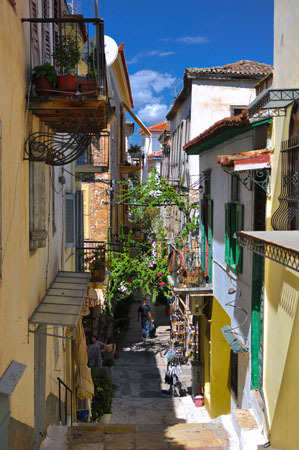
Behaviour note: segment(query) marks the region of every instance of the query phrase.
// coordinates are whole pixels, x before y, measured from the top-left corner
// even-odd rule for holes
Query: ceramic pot
[[[70,95],[76,93],[77,89],[77,76],[71,75],[61,75],[57,77],[57,83],[58,89],[62,90],[61,91],[60,95]]]
[[[99,419],[99,423],[105,424],[109,424],[111,419],[112,414],[103,414]]]
[[[39,96],[47,96],[52,95],[55,93],[46,89],[53,89],[54,84],[52,81],[51,83],[45,78],[41,77],[37,77],[35,80],[35,84],[36,94]]]

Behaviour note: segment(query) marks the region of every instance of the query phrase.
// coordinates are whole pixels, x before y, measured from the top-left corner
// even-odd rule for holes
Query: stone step
[[[232,413],[232,421],[237,435],[239,439],[240,445],[240,450],[257,450],[258,446],[264,444],[267,440],[263,434],[263,429],[258,423],[251,411],[247,409],[235,409]]]
[[[110,425],[91,424],[69,427],[68,432],[68,448],[71,450],[129,450],[133,449],[142,450],[162,450],[166,449],[195,450],[227,450],[230,448],[229,443],[229,437],[221,423],[196,423],[191,424],[185,423],[179,423],[171,425],[152,424],[126,425],[108,424]]]

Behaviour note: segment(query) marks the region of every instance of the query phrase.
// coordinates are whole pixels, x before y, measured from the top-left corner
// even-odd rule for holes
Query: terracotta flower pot
[[[97,91],[97,82],[95,81],[89,81],[85,80],[87,81],[80,81],[80,83],[79,85],[81,93],[85,93],[91,95],[96,95]]]
[[[105,269],[99,269],[95,270],[92,270],[91,272],[91,276],[93,281],[100,281],[98,282],[104,281],[105,275]]]
[[[35,80],[35,82],[36,94],[40,96],[47,96],[55,94],[51,91],[46,89],[50,89],[52,90],[54,86],[54,84],[52,81],[51,83],[45,78],[41,77],[37,77]]]
[[[61,91],[60,95],[68,95],[76,93],[77,89],[77,76],[71,75],[61,75],[57,77],[57,83],[58,89],[62,90]]]

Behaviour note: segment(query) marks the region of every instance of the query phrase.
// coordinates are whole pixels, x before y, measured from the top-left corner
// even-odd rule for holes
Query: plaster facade
[[[0,291],[0,380],[13,360],[24,365],[25,369],[9,399],[10,418],[9,435],[5,435],[0,424],[0,434],[1,448],[24,449],[24,442],[28,442],[29,448],[38,448],[41,439],[49,423],[58,423],[58,385],[56,377],[60,376],[69,386],[73,386],[71,359],[71,344],[56,338],[47,336],[45,342],[45,372],[37,383],[38,362],[36,359],[35,336],[28,332],[28,320],[51,284],[58,270],[75,270],[75,256],[74,248],[65,248],[65,234],[66,212],[65,207],[66,193],[76,193],[76,179],[60,168],[53,168],[42,163],[30,163],[24,157],[24,142],[29,133],[44,129],[37,118],[31,115],[27,108],[26,97],[29,87],[27,83],[27,68],[29,64],[29,28],[21,22],[21,17],[30,17],[29,2],[17,2],[14,8],[9,1],[5,0],[1,3],[0,14],[0,57],[1,61],[0,80],[1,168],[1,227],[2,257]],[[40,169],[41,177],[44,181],[43,205],[45,213],[44,219],[46,235],[44,246],[30,251],[30,228],[29,224],[31,191],[29,187],[31,164],[41,164]],[[44,390],[44,395],[40,399],[41,410],[36,406],[39,386]],[[65,184],[59,183],[58,178],[64,173]],[[74,173],[74,165],[65,166],[69,172]],[[56,331],[62,335],[64,331],[60,326]],[[37,426],[38,416],[42,419]]]
[[[298,385],[299,373],[298,347],[299,337],[299,312],[298,308],[299,294],[299,273],[286,268],[275,262],[265,260],[265,324],[264,371],[263,386],[269,433],[269,438],[273,446],[289,450],[299,447],[299,440],[297,414],[299,403]],[[274,17],[274,61],[275,69],[273,81],[273,88],[299,88],[299,68],[298,59],[293,55],[298,55],[299,47],[299,6],[297,0],[275,0]],[[278,197],[280,193],[281,167],[281,141],[289,139],[289,127],[293,105],[289,105],[286,116],[275,118],[272,138],[275,150],[272,171],[272,189],[273,195],[267,204],[267,229],[272,231],[271,222],[271,217],[279,205]]]

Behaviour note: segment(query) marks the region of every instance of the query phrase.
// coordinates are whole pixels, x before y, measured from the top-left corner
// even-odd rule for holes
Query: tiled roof
[[[163,122],[158,123],[151,126],[147,127],[149,131],[161,131],[161,132],[167,129],[167,121],[163,121]],[[142,128],[138,129],[138,133],[143,132]]]
[[[162,151],[158,151],[148,154],[148,158],[158,157],[162,157]]]
[[[253,151],[243,152],[231,155],[219,155],[217,158],[217,163],[227,167],[236,165],[236,163],[239,165],[245,164],[248,162],[256,162],[260,161],[261,162],[268,161],[268,157],[266,156],[274,152],[270,149],[258,149]]]
[[[223,66],[218,66],[207,68],[190,68],[186,69],[186,72],[191,74],[214,75],[227,75],[235,77],[257,78],[264,77],[269,74],[273,71],[273,66],[263,63],[252,61],[246,60],[242,60],[234,63],[227,64]]]
[[[185,144],[184,150],[188,152],[193,146],[201,144],[220,133],[225,129],[232,128],[230,127],[237,128],[247,126],[250,124],[247,113],[248,112],[245,108],[240,115],[225,118],[218,121],[199,135],[190,141]]]

